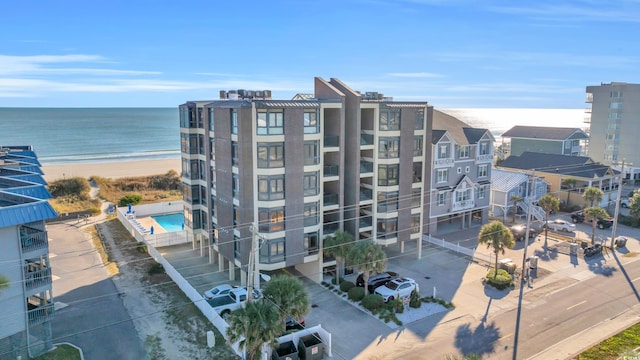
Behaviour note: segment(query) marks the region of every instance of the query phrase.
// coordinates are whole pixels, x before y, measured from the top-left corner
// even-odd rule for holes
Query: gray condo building
[[[255,257],[256,271],[265,272],[291,267],[315,281],[321,281],[323,272],[335,265],[335,260],[323,254],[323,239],[341,229],[352,234],[356,240],[371,239],[384,246],[397,246],[403,253],[406,242],[413,242],[420,257],[422,237],[439,218],[431,218],[429,212],[433,193],[433,107],[426,102],[395,101],[376,92],[357,92],[336,78],[328,80],[316,77],[314,81],[314,94],[299,94],[290,100],[272,100],[270,91],[234,90],[220,92],[220,100],[190,101],[179,106],[185,222],[185,229],[193,234],[194,247],[234,280],[239,272],[241,283],[246,283],[253,238],[259,239]],[[454,204],[446,214],[463,211],[471,219],[474,201],[470,198],[458,199],[454,195],[449,197]],[[452,175],[450,190],[475,187],[475,180],[456,183]],[[476,156],[469,153],[465,161],[475,161]],[[476,133],[469,135],[474,141],[479,139]],[[455,143],[449,142],[453,155]],[[490,193],[486,190],[487,207]]]

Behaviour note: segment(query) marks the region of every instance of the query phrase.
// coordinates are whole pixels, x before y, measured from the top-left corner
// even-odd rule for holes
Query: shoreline
[[[181,173],[181,158],[173,158],[171,159],[145,160],[83,163],[63,164],[48,165],[44,164],[40,168],[44,173],[43,177],[48,183],[59,179],[77,177],[89,178],[94,175],[102,177],[115,179],[116,178],[156,175],[164,174],[171,170]]]

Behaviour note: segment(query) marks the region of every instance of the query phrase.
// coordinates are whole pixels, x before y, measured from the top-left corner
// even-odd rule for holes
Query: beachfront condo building
[[[182,167],[185,207],[185,228],[193,233],[194,245],[223,271],[227,269],[232,280],[239,271],[241,283],[246,281],[250,261],[260,273],[290,267],[319,282],[323,273],[335,266],[335,260],[323,254],[323,240],[341,230],[352,234],[356,240],[371,239],[384,246],[395,246],[403,253],[407,243],[420,256],[422,236],[438,221],[461,220],[470,223],[476,204],[476,168],[459,175],[453,167],[445,185],[450,193],[445,200],[448,205],[433,219],[429,214],[432,195],[446,190],[432,188],[434,161],[441,168],[450,168],[459,145],[451,132],[447,133],[449,152],[433,159],[433,108],[426,102],[396,101],[377,92],[358,92],[337,79],[314,78],[314,94],[299,94],[290,100],[273,100],[269,90],[259,91],[239,90],[221,91],[219,100],[186,102],[180,106]],[[485,159],[493,147],[479,149],[467,139],[459,143],[465,149],[458,160],[475,165],[478,150]],[[485,204],[488,208],[489,191],[487,187]],[[489,180],[489,169],[482,173]]]
[[[621,82],[612,82],[594,86],[586,86],[586,102],[592,106],[586,109],[587,115],[585,119],[590,125],[590,136],[588,146],[588,156],[595,161],[612,166],[617,170],[621,170],[621,162],[625,162],[623,178],[640,181],[640,153],[637,148],[637,140],[640,135],[640,84],[633,84]]]
[[[49,249],[45,220],[57,217],[56,213],[46,200],[52,196],[47,190],[36,155],[30,146],[20,146],[0,147],[0,325],[0,359],[30,358],[52,348],[51,322],[54,314],[54,305],[52,293],[52,277],[49,259]]]

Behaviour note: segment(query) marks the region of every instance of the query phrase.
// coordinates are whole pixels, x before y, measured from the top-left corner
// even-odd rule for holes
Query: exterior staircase
[[[533,221],[537,221],[544,222],[546,217],[545,218],[545,213],[541,206],[532,205],[534,206],[531,206],[531,220]],[[520,207],[525,214],[528,212],[529,205],[529,201],[521,201],[517,203],[518,207]]]

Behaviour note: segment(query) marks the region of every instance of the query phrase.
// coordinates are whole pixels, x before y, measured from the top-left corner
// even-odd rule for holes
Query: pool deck
[[[145,228],[150,229],[152,225],[154,228],[154,234],[168,233],[167,232],[167,231],[160,225],[150,216],[147,216],[143,217],[139,217],[135,219]]]

